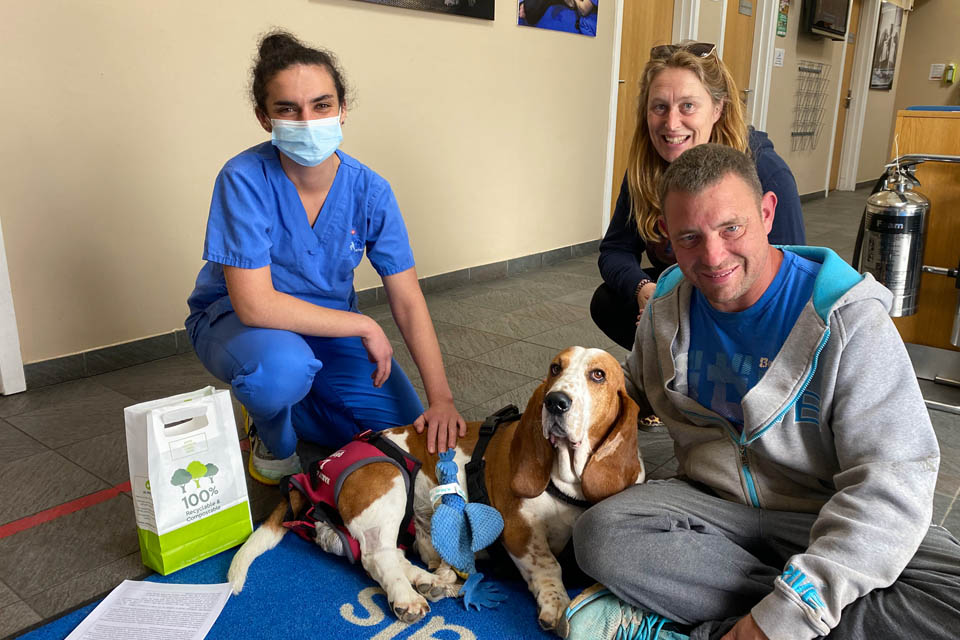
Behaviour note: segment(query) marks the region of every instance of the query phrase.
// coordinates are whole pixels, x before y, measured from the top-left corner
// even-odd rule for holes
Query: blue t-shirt
[[[802,310],[812,295],[815,279],[822,264],[802,257],[788,250],[784,250],[782,263],[773,281],[758,301],[746,310],[731,313],[715,310],[698,289],[693,291],[690,303],[690,325],[691,341],[688,354],[688,396],[728,419],[736,426],[743,426],[742,398],[761,379],[781,348]]]
[[[365,252],[380,277],[402,272],[415,265],[403,219],[389,184],[373,171],[341,151],[336,151],[341,163],[316,221],[311,228],[296,188],[283,171],[276,148],[268,141],[248,149],[228,161],[216,178],[207,226],[203,257],[207,262],[198,275],[195,288],[188,300],[191,315],[206,311],[211,322],[221,315],[232,310],[223,274],[223,265],[254,269],[270,265],[273,285],[276,290],[327,308],[356,311],[356,296],[353,286],[353,275]]]

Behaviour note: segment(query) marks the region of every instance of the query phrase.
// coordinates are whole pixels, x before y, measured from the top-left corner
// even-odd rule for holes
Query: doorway
[[[851,79],[858,35],[860,27],[861,0],[853,0],[850,12],[840,94],[840,102],[837,115],[831,169],[828,185],[828,191],[836,190],[838,185],[845,126],[848,113],[852,103]]]
[[[740,96],[745,106],[749,108],[750,104],[748,98],[753,89],[750,84],[757,6],[760,0],[727,0],[726,7],[725,24],[721,54],[722,59],[740,92]]]

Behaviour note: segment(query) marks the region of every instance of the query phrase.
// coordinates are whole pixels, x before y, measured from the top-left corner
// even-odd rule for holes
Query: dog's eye
[[[562,370],[562,367],[558,364],[553,362],[550,366],[550,374],[554,376],[559,375]]]
[[[605,371],[601,369],[595,369],[590,372],[590,379],[595,382],[601,382],[605,381],[606,377]]]

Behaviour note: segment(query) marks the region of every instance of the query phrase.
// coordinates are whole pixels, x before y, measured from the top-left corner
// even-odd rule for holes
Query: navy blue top
[[[617,291],[623,298],[632,299],[636,297],[636,287],[641,280],[648,279],[655,281],[663,270],[675,261],[666,261],[651,251],[647,252],[653,266],[650,270],[641,269],[640,263],[647,246],[638,233],[631,211],[632,206],[627,180],[625,175],[613,215],[605,235],[600,244],[599,270],[606,284]],[[788,166],[776,153],[766,133],[749,128],[749,145],[763,190],[775,192],[777,203],[773,225],[768,237],[771,244],[786,245],[804,245],[806,241],[800,200],[795,180]]]

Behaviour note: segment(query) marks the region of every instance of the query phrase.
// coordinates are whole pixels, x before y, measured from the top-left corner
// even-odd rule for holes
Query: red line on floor
[[[95,505],[110,499],[120,494],[132,490],[128,481],[114,487],[97,492],[45,510],[38,513],[0,526],[0,539],[7,537],[69,514]]]

